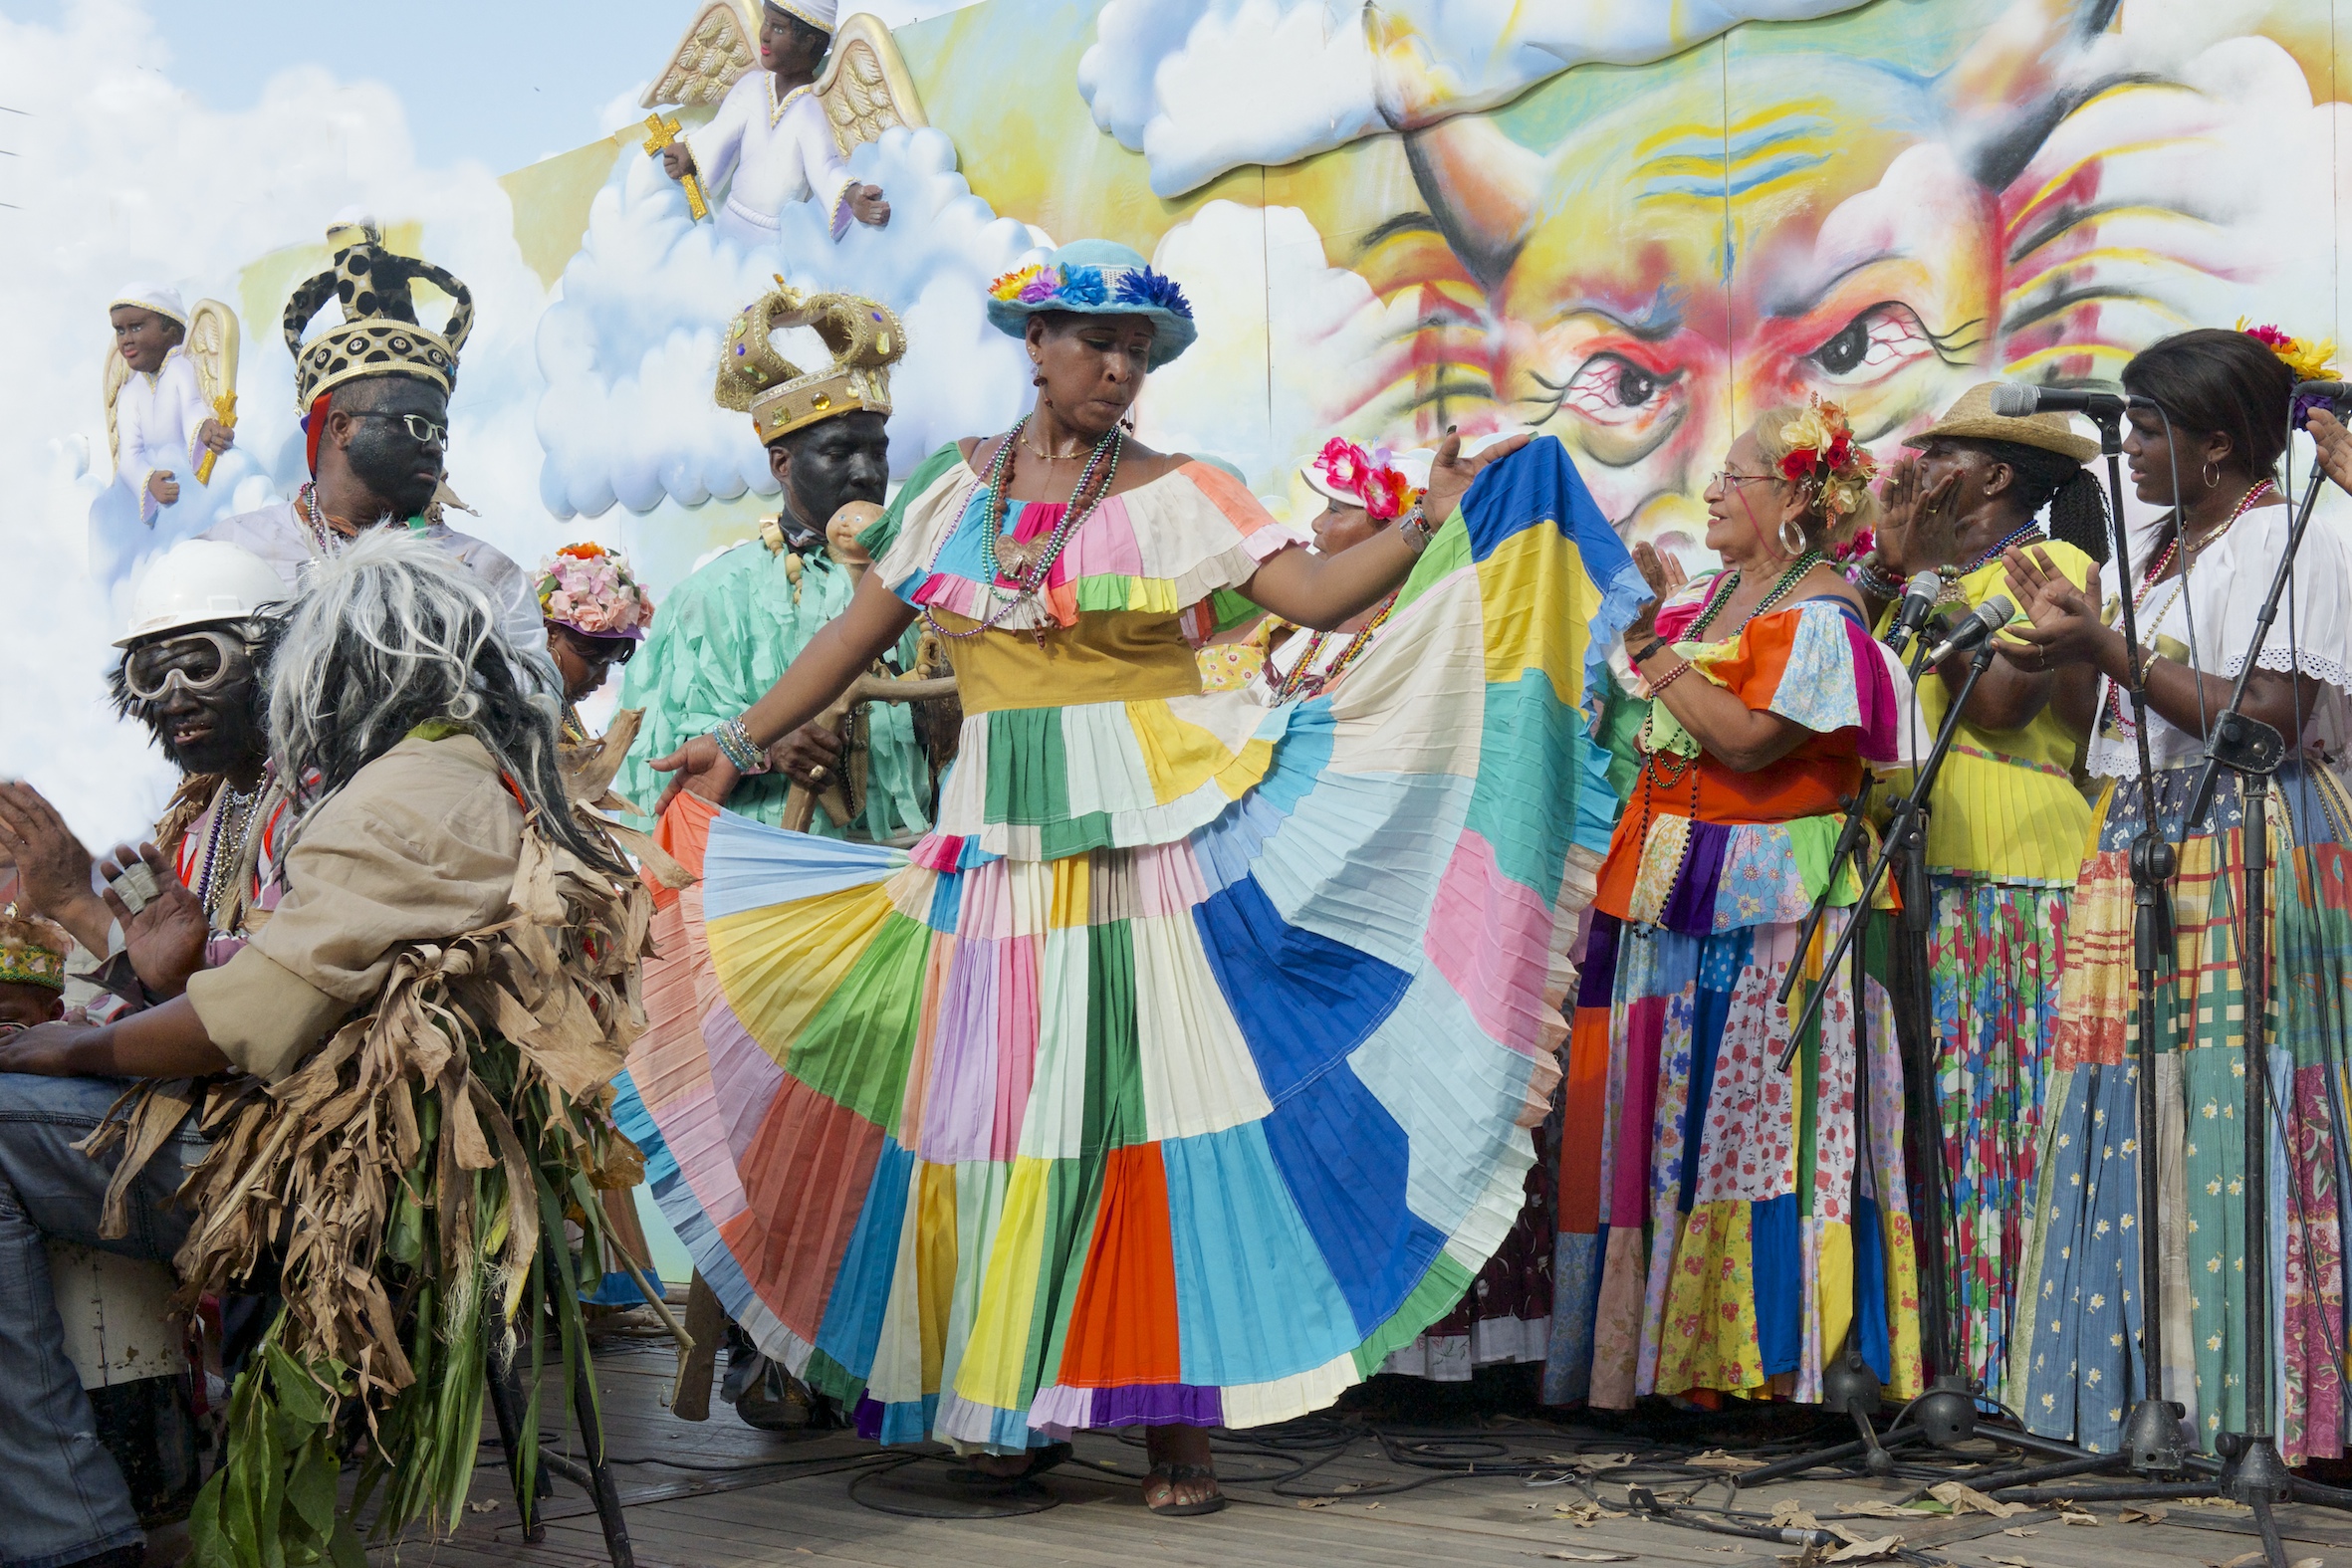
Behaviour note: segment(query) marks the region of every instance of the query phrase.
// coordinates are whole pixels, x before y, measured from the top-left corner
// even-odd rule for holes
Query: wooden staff
[[[852,710],[867,702],[914,703],[952,698],[958,689],[953,677],[925,678],[915,674],[894,676],[876,671],[861,675],[814,721],[844,738]],[[866,502],[849,502],[836,512],[826,528],[827,555],[849,574],[852,594],[872,562],[870,555],[857,542],[857,536],[882,514],[882,508]],[[789,791],[782,824],[792,831],[807,831],[820,802],[836,825],[846,826],[850,818],[846,774],[849,764],[845,749],[842,761],[820,794],[795,782]]]

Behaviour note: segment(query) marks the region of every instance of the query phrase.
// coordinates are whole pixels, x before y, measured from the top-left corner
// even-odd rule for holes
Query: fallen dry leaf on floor
[[[2025,1558],[2012,1556],[1993,1556],[1988,1561],[1997,1568],[2037,1568]]]
[[[2119,1513],[2119,1523],[2142,1523],[2153,1524],[2161,1522],[2167,1515],[2167,1511],[2164,1507],[2151,1505],[2144,1507],[2126,1507]]]
[[[1925,1510],[1904,1507],[1881,1500],[1854,1500],[1838,1503],[1838,1511],[1843,1515],[1902,1519],[1916,1521],[1927,1516]]]
[[[1363,1483],[1353,1482],[1343,1482],[1333,1488],[1334,1494],[1347,1494],[1355,1492],[1362,1488]]]
[[[1544,1553],[1545,1559],[1587,1562],[1624,1562],[1637,1560],[1634,1554],[1611,1552],[1585,1552],[1568,1550]]]
[[[1729,1471],[1741,1471],[1763,1467],[1765,1461],[1752,1457],[1733,1456],[1722,1449],[1708,1451],[1683,1461],[1686,1466]]]
[[[1332,1499],[1323,1497],[1295,1499],[1295,1506],[1300,1509],[1313,1509],[1327,1507]]]
[[[1576,1524],[1580,1528],[1587,1528],[1600,1520],[1629,1517],[1624,1511],[1608,1509],[1596,1503],[1582,1502],[1554,1506],[1554,1517]]]
[[[1960,1481],[1949,1481],[1930,1487],[1929,1495],[1951,1507],[1956,1514],[1974,1511],[1999,1518],[2005,1518],[2032,1511],[2026,1504],[1999,1502]]]
[[[485,1514],[496,1509],[501,1506],[501,1499],[493,1497],[476,1501],[469,1501],[466,1505],[467,1511],[477,1514]]]
[[[1872,1539],[1860,1537],[1857,1532],[1836,1531],[1850,1543],[1826,1557],[1826,1562],[1866,1562],[1895,1556],[1901,1546],[1902,1538],[1899,1534]]]
[[[2205,1560],[2205,1568],[2251,1568],[2266,1561],[2265,1553],[2259,1551],[2242,1553],[2224,1562],[2218,1563],[2211,1560]]]
[[[2174,1499],[2179,1505],[2233,1511],[2250,1511],[2246,1504],[2223,1496],[2200,1496]],[[2256,1553],[2253,1560],[2260,1560],[2260,1554]]]
[[[2090,1526],[2097,1526],[2100,1522],[2096,1516],[2086,1511],[2068,1508],[2061,1508],[2058,1515],[2060,1522],[2067,1525]]]
[[[2033,1528],[2015,1527],[2005,1527],[2001,1533],[2006,1536],[2018,1538],[2027,1538],[2038,1534],[2038,1530]]]
[[[1374,1500],[1366,1504],[1367,1509],[1377,1509],[1383,1506],[1382,1501]]]
[[[2324,1568],[2323,1560],[2315,1556],[2296,1560],[2290,1564],[2290,1568]]]
[[[1773,1506],[1770,1518],[1770,1526],[1774,1528],[1793,1528],[1816,1529],[1821,1527],[1817,1516],[1794,1499],[1785,1499]]]

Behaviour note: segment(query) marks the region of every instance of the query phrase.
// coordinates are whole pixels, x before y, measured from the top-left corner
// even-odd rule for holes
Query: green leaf
[[[340,1471],[331,1433],[319,1435],[299,1452],[286,1486],[287,1501],[305,1525],[323,1540],[332,1536],[336,1523],[337,1491]]]
[[[264,1346],[277,1403],[294,1421],[313,1427],[326,1423],[329,1417],[324,1391],[310,1375],[274,1338]],[[299,1434],[286,1446],[290,1448],[304,1440]]]

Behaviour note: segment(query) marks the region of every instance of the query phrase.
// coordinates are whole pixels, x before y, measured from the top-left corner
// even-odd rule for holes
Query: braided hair
[[[2057,452],[2019,442],[1968,439],[1954,443],[1975,448],[1990,460],[2009,467],[2015,476],[2014,505],[2020,522],[2048,510],[2047,532],[2053,540],[2072,545],[2101,564],[2108,559],[2106,495],[2095,475],[2076,460]]]

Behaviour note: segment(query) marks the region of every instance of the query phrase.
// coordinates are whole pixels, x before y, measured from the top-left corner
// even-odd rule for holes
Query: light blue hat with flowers
[[[1058,248],[1044,262],[1015,270],[992,283],[986,309],[989,321],[1008,336],[1023,336],[1030,318],[1049,311],[1111,316],[1144,316],[1157,327],[1148,366],[1155,371],[1184,352],[1198,336],[1191,307],[1177,283],[1152,269],[1140,253],[1124,245],[1102,240],[1081,240]]]

